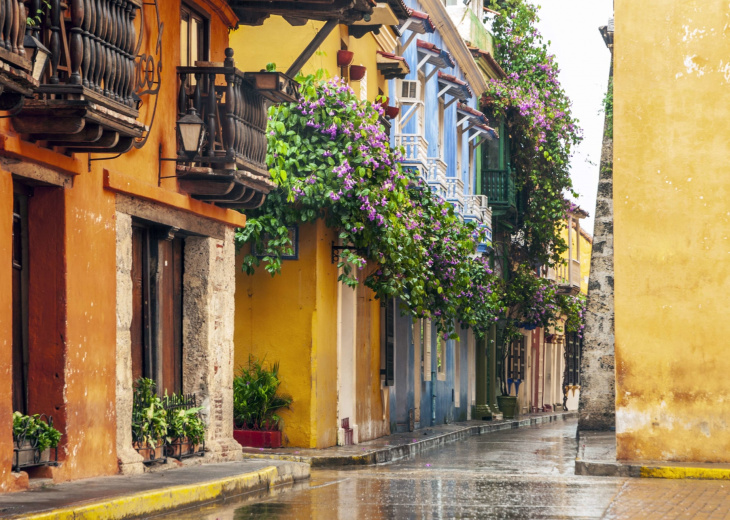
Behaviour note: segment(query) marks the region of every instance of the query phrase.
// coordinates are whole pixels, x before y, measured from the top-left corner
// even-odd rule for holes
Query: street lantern
[[[24,41],[23,45],[27,55],[30,59],[32,66],[31,75],[35,80],[40,81],[44,73],[46,68],[50,61],[51,53],[41,42],[30,34],[26,34],[24,37]]]
[[[190,108],[187,114],[178,120],[177,125],[178,133],[181,142],[183,154],[190,158],[200,155],[200,150],[202,146],[205,133],[204,122],[198,115],[194,108]]]

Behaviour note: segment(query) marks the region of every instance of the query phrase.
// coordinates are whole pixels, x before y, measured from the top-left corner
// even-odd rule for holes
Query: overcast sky
[[[582,227],[592,234],[604,117],[601,108],[606,89],[610,64],[610,55],[598,30],[599,26],[606,25],[613,12],[613,0],[542,0],[540,14],[541,21],[538,27],[546,41],[550,40],[550,50],[556,57],[560,70],[560,82],[573,102],[572,115],[579,119],[584,138],[573,156],[571,170],[574,188],[580,195],[577,204],[590,213],[590,217],[582,221]]]

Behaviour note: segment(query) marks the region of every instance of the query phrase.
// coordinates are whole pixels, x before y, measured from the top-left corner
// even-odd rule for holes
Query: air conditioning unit
[[[420,101],[420,83],[415,80],[399,80],[398,90],[399,96],[398,100],[402,103],[415,103]]]

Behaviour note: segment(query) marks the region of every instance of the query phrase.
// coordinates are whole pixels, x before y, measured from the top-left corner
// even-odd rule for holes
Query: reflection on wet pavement
[[[251,518],[270,519],[372,519],[492,518],[496,519],[549,518],[601,518],[626,479],[573,476],[573,465],[576,452],[575,420],[523,429],[498,432],[454,443],[410,459],[384,465],[346,469],[313,471],[309,482],[202,508],[174,513],[163,518],[226,520]]]

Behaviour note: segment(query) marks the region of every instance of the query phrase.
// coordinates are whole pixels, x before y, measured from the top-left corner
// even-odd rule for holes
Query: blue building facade
[[[440,21],[438,30],[418,0],[409,0],[405,2],[413,12],[411,17],[401,28],[401,53],[411,67],[405,79],[391,80],[389,87],[391,98],[400,108],[400,114],[393,122],[391,130],[391,144],[404,150],[403,166],[417,171],[428,183],[435,194],[448,201],[462,218],[475,221],[491,235],[491,215],[486,198],[478,193],[479,146],[487,139],[494,139],[496,135],[478,109],[480,92],[473,91],[441,31],[458,31],[449,18]],[[461,329],[459,342],[440,337],[430,320],[414,320],[409,316],[401,316],[398,301],[387,303],[384,313],[391,318],[394,330],[394,383],[389,388],[391,431],[408,431],[435,425],[470,419],[475,390],[475,341],[470,330]],[[487,246],[480,243],[480,250],[485,253]]]

